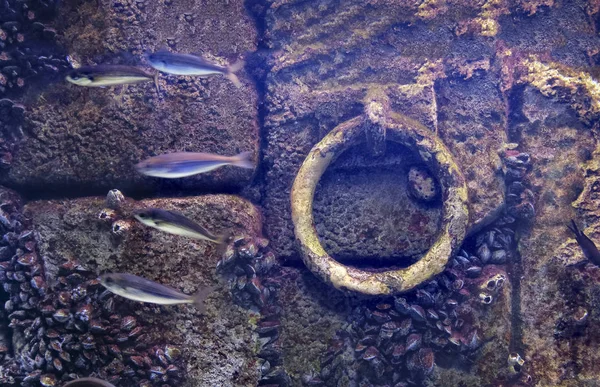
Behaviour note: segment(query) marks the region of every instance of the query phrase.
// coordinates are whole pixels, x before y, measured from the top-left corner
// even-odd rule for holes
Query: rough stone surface
[[[592,384],[597,371],[596,304],[595,268],[565,270],[564,265],[581,261],[581,253],[564,226],[571,217],[578,217],[592,237],[599,235],[597,164],[590,162],[582,171],[581,164],[591,159],[596,143],[592,127],[598,118],[598,86],[588,74],[579,71],[598,64],[598,7],[589,2],[536,2],[488,3],[480,9],[466,2],[460,9],[429,1],[416,5],[377,4],[365,8],[361,2],[308,2],[283,1],[274,3],[268,11],[268,44],[276,50],[267,82],[267,129],[265,209],[267,233],[281,256],[295,259],[288,196],[296,171],[311,147],[337,124],[362,113],[362,101],[370,84],[383,85],[390,97],[392,107],[424,123],[439,134],[454,155],[468,180],[473,222],[485,223],[501,204],[504,190],[497,152],[507,142],[519,142],[519,150],[531,154],[533,169],[531,175],[537,215],[531,231],[523,224],[526,233],[521,242],[522,269],[518,261],[513,268],[515,278],[524,278],[515,288],[510,349],[521,352],[535,385],[546,386]],[[316,218],[325,212],[318,205],[331,204],[355,190],[359,197],[374,197],[383,189],[374,183],[372,196],[349,185],[361,186],[359,177],[347,178],[338,160],[338,169],[325,177],[320,190],[331,194],[325,201],[317,193]],[[563,327],[581,306],[589,312],[589,322],[584,331]],[[319,232],[330,240],[343,228],[357,227],[346,222]],[[495,354],[501,367],[484,371],[506,373],[506,355]],[[326,188],[336,178],[344,180],[340,195]],[[572,334],[569,338],[555,337],[556,326]],[[507,376],[496,385],[513,385],[519,381]],[[332,252],[341,248],[326,241]],[[583,193],[575,204],[578,213],[571,206],[583,189]],[[356,245],[364,246],[364,240],[357,239]]]
[[[313,370],[319,371],[319,362],[331,344],[330,341],[336,331],[347,329],[346,322],[351,322],[348,317],[357,305],[369,305],[379,302],[394,302],[387,299],[346,298],[341,292],[329,288],[308,273],[292,268],[287,268],[284,275],[286,280],[285,285],[281,290],[279,299],[284,310],[282,322],[283,327],[281,340],[286,370],[292,378],[294,386],[306,385],[301,382],[302,376]],[[433,386],[447,386],[462,385],[472,387],[486,385],[493,385],[508,376],[505,367],[511,333],[511,283],[505,283],[503,289],[497,293],[491,305],[484,305],[474,302],[469,306],[478,311],[474,314],[476,320],[467,322],[480,329],[479,333],[486,343],[476,351],[476,361],[462,356],[445,356],[443,351],[436,351],[436,369],[429,382]],[[497,268],[491,266],[476,282],[483,284],[496,273]],[[347,365],[348,370],[356,365]]]
[[[407,183],[409,167],[423,163],[400,145],[388,144],[387,148],[390,156],[376,160],[369,160],[358,151],[350,151],[335,162],[321,180],[320,185],[315,195],[315,221],[319,235],[327,251],[339,261],[357,264],[376,266],[383,261],[404,265],[421,256],[435,240],[441,218],[441,201],[424,204],[413,199],[408,193]],[[374,169],[379,173],[373,174]]]
[[[117,2],[63,1],[54,25],[58,41],[78,64],[138,62],[144,52],[166,47],[180,52],[201,52],[225,65],[256,49],[258,30],[263,49],[240,75],[245,87],[238,90],[222,77],[202,79],[161,75],[159,96],[151,83],[127,87],[121,98],[111,89],[87,89],[60,83],[20,101],[0,101],[2,127],[0,180],[31,197],[51,189],[67,198],[117,187],[129,194],[238,188],[265,208],[267,236],[280,259],[297,264],[290,213],[289,191],[298,168],[313,145],[338,124],[363,113],[366,98],[374,88],[389,97],[389,108],[419,121],[441,136],[468,180],[472,230],[474,234],[501,210],[505,190],[498,152],[508,142],[518,143],[518,151],[531,154],[532,168],[525,183],[533,190],[536,216],[531,223],[520,224],[520,258],[507,263],[510,280],[491,306],[477,306],[478,325],[487,341],[472,359],[446,359],[436,352],[436,364],[428,386],[521,386],[518,375],[510,375],[506,358],[514,350],[525,359],[525,371],[534,378],[530,385],[559,387],[596,385],[600,374],[598,349],[600,324],[600,270],[586,263],[566,224],[571,217],[600,245],[600,150],[597,141],[600,112],[600,86],[588,72],[600,63],[600,6],[592,1],[517,0],[511,1],[417,2],[296,0],[211,2],[126,0]],[[357,147],[336,161],[324,176],[315,199],[315,218],[326,249],[347,262],[365,257],[403,264],[422,253],[436,235],[439,207],[420,207],[405,195],[405,170],[419,159],[387,143],[385,156],[375,157],[367,146]],[[218,283],[213,268],[219,258],[212,245],[167,235],[125,219],[122,237],[113,236],[110,223],[96,218],[104,206],[103,197],[72,200],[34,201],[25,206],[39,233],[49,274],[65,259],[76,258],[95,271],[128,271],[167,283],[191,294],[201,286]],[[251,329],[257,317],[235,305],[221,288],[210,297],[205,317],[192,307],[142,307],[136,311],[173,342],[184,346],[190,386],[256,386],[259,377],[254,360],[257,341]],[[303,374],[314,368],[354,305],[369,304],[372,300],[343,298],[302,268],[288,266],[282,270],[280,299],[283,364],[297,386]],[[252,171],[229,168],[177,182],[140,177],[132,171],[133,164],[146,157],[175,150],[202,151],[232,154],[249,149],[262,154],[259,183],[248,186]],[[218,232],[233,227],[260,235],[259,214],[240,198],[209,196],[180,199],[159,199],[125,205],[124,216],[139,204],[179,209]],[[260,83],[256,89],[250,79],[250,72]],[[246,9],[258,17],[256,27]],[[253,68],[262,59],[267,68]]]
[[[469,187],[471,224],[483,225],[495,215],[503,199],[503,181],[498,173],[499,160],[495,153],[505,141],[506,111],[503,95],[499,88],[500,68],[492,63],[495,54],[493,42],[480,36],[469,36],[468,40],[452,33],[455,20],[440,17],[428,24],[421,21],[426,16],[415,14],[418,10],[396,4],[363,8],[360,1],[350,2],[276,3],[269,10],[269,44],[278,49],[272,57],[272,70],[267,79],[267,114],[265,119],[268,141],[266,153],[267,166],[265,207],[268,233],[281,256],[295,259],[288,196],[296,171],[313,145],[338,124],[363,112],[363,101],[370,87],[377,87],[388,95],[391,109],[418,120],[440,136],[450,149],[467,178]],[[383,207],[374,205],[364,212],[373,214],[372,221],[388,214]],[[369,196],[377,197],[381,190],[394,190],[394,181],[388,187],[374,186]],[[397,251],[396,240],[384,242],[381,251]],[[351,184],[360,186],[360,180],[348,181],[342,190],[346,192]],[[373,176],[382,173],[380,169],[370,168],[369,173]],[[311,26],[314,19],[322,20],[318,26]],[[293,12],[296,16],[293,22],[288,17]],[[468,19],[467,12],[459,17]],[[410,255],[410,248],[403,252]]]
[[[183,77],[161,74],[159,82],[161,91],[158,97],[153,82],[114,88],[90,88],[75,86],[63,80],[45,89],[28,104],[23,130],[24,134],[12,156],[12,163],[0,179],[4,184],[35,190],[59,190],[76,195],[93,192],[99,194],[111,188],[120,188],[132,194],[158,188],[172,189],[183,188],[204,192],[209,190],[238,188],[249,182],[253,174],[252,170],[228,167],[203,175],[177,180],[161,180],[140,175],[133,168],[134,164],[148,157],[175,151],[208,152],[231,156],[242,151],[258,152],[257,94],[254,85],[242,70],[239,74],[244,87],[238,89],[224,77],[216,76],[209,78]],[[200,53],[224,65],[235,61],[256,48],[256,31],[252,19],[245,14],[243,1],[206,3],[137,1],[111,2],[64,2],[56,19],[59,40],[74,62],[80,65],[105,64],[138,64],[150,70],[143,54],[168,47],[174,51]]]
[[[328,342],[342,326],[350,309],[348,307],[348,300],[339,292],[331,288],[306,271],[289,268],[286,272],[286,282],[280,293],[280,301],[284,309],[284,316],[282,320],[283,332],[281,339],[285,368],[292,377],[296,385],[300,385],[300,377],[309,370],[317,366],[320,358],[327,350]]]
[[[521,308],[523,324],[523,344],[527,349],[526,355],[539,386],[579,386],[596,379],[598,374],[595,330],[599,323],[596,308],[598,288],[597,282],[598,268],[572,266],[582,261],[582,254],[566,225],[570,219],[575,219],[582,229],[587,226],[593,227],[585,230],[592,238],[597,235],[592,230],[599,225],[596,206],[592,215],[590,209],[594,202],[589,194],[593,189],[594,177],[583,178],[586,174],[582,166],[589,162],[592,169],[597,161],[589,161],[593,156],[597,157],[597,141],[589,127],[584,126],[566,101],[545,98],[537,91],[528,88],[523,91],[522,122],[519,127],[522,147],[533,156],[534,170],[531,177],[536,198],[536,220],[531,232],[522,239],[521,248],[523,271],[522,275]],[[589,312],[587,324],[578,328],[572,316],[580,306]],[[583,189],[583,193],[575,207],[571,205]]]
[[[56,266],[69,259],[76,259],[84,266],[97,272],[128,272],[172,286],[190,295],[203,286],[219,286],[206,301],[206,312],[203,316],[192,306],[157,307],[150,304],[135,304],[136,312],[153,323],[152,328],[173,343],[182,346],[188,374],[187,386],[255,386],[258,376],[252,362],[256,340],[252,326],[253,315],[233,304],[228,290],[224,288],[214,270],[219,257],[213,244],[167,234],[147,227],[132,218],[125,218],[131,209],[149,206],[178,210],[218,233],[226,230],[249,235],[260,235],[260,215],[252,205],[238,197],[222,195],[202,196],[168,200],[160,199],[128,203],[129,209],[123,212],[123,223],[128,231],[121,237],[115,237],[111,230],[111,224],[98,219],[98,215],[105,205],[104,198],[86,198],[64,201],[37,201],[26,204],[25,213],[31,218],[42,241],[40,254],[44,256],[46,273],[51,279],[56,271]]]

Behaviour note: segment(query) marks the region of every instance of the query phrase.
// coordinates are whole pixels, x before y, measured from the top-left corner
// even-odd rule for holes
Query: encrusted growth
[[[505,217],[495,225],[474,237],[474,251],[461,250],[444,273],[414,291],[392,299],[382,299],[356,307],[349,316],[347,325],[332,342],[329,351],[322,357],[319,374],[315,371],[305,376],[305,385],[333,385],[343,380],[371,384],[392,383],[396,386],[405,386],[422,383],[433,371],[436,359],[442,359],[445,363],[458,361],[462,358],[474,358],[480,348],[489,338],[481,337],[486,328],[481,326],[482,316],[488,312],[490,304],[497,303],[509,281],[504,266],[512,256],[515,246],[514,231],[509,224],[514,224],[514,220]],[[347,346],[354,349],[349,352],[344,350]],[[495,260],[491,257],[503,257]]]
[[[25,111],[25,107],[15,99],[22,96],[35,82],[45,84],[56,78],[60,72],[68,67],[65,57],[60,55],[60,50],[56,41],[56,30],[46,25],[54,16],[58,2],[54,0],[30,0],[26,1],[8,0],[0,3],[0,171],[9,167],[12,162],[17,140],[23,136],[22,127]]]
[[[582,71],[576,71],[558,63],[546,63],[533,55],[523,60],[522,66],[526,69],[522,77],[521,82],[532,85],[546,96],[559,98],[567,101],[579,115],[584,122],[589,123],[596,121],[600,116],[600,85],[589,73]]]
[[[268,240],[261,238],[235,236],[227,247],[222,258],[217,265],[217,270],[228,280],[234,300],[243,307],[257,311],[259,316],[256,327],[256,332],[259,337],[259,348],[257,348],[259,380],[259,386],[283,387],[291,385],[290,379],[283,367],[282,353],[279,340],[280,334],[282,309],[278,303],[278,292],[282,278],[275,256],[268,248]]]
[[[312,370],[302,377],[306,386],[327,385],[365,385],[392,383],[396,387],[421,384],[432,374],[436,361],[441,361],[445,364],[455,364],[467,359],[473,360],[481,353],[480,348],[493,337],[483,337],[486,327],[482,326],[484,317],[506,292],[502,290],[511,284],[506,268],[514,263],[517,253],[517,229],[523,225],[516,220],[529,221],[535,214],[531,192],[527,187],[526,173],[530,168],[530,156],[512,149],[508,149],[502,152],[507,190],[505,211],[495,223],[469,238],[441,275],[401,297],[380,299],[357,306],[348,317],[346,326],[332,340],[328,350],[321,359],[320,368]],[[526,362],[518,355],[519,361],[504,368],[504,364],[499,365],[498,382],[504,381],[518,385],[530,385],[533,379],[526,371]],[[582,314],[583,321],[588,314]]]
[[[28,229],[16,202],[8,191],[2,191],[2,229],[3,237],[0,243],[0,280],[6,300],[4,307],[9,319],[12,338],[12,349],[8,342],[0,343],[4,359],[0,376],[0,384],[8,386],[58,386],[66,381],[90,374],[94,374],[119,386],[181,385],[182,379],[180,349],[173,345],[161,343],[161,339],[150,334],[145,326],[145,322],[132,314],[133,304],[110,293],[101,286],[94,273],[71,259],[59,266],[57,277],[51,277],[43,270],[47,263],[43,257],[39,257],[37,247],[40,242],[36,232]]]

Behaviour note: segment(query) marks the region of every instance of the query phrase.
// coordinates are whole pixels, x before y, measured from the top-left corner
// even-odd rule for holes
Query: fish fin
[[[244,67],[245,63],[243,60],[239,60],[239,61],[229,66],[228,67],[228,71],[226,75],[226,76],[237,88],[241,88],[242,84],[239,79],[234,73],[238,71]]]
[[[238,72],[240,70],[244,67],[245,63],[245,61],[243,60],[238,60],[238,61],[228,67],[228,71],[232,73]]]
[[[204,287],[199,290],[198,292],[193,295],[194,303],[197,308],[202,315],[205,311],[205,307],[204,303],[206,299],[213,291],[217,289],[217,287],[215,286],[207,286],[209,287]]]
[[[239,79],[234,73],[230,72],[229,71],[226,75],[226,77],[237,87],[235,88],[239,88],[243,85],[242,84]]]
[[[252,152],[248,151],[239,154],[233,157],[234,158],[233,165],[239,167],[249,169],[251,169],[255,167],[254,163],[252,159]]]
[[[575,220],[571,220],[571,225],[567,225],[567,228],[574,233],[576,237],[578,237],[582,234],[581,233],[576,224],[574,221]]]

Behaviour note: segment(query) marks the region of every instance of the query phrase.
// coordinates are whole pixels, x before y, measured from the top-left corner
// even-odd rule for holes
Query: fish
[[[218,168],[226,165],[230,165],[250,169],[254,168],[251,152],[243,152],[235,156],[223,156],[207,153],[177,152],[152,157],[135,165],[136,170],[144,175],[163,178],[178,178],[190,176],[211,171]]]
[[[112,383],[93,377],[86,377],[82,378],[79,378],[70,382],[66,383],[63,387],[116,387]]]
[[[73,70],[66,76],[66,80],[76,85],[90,87],[102,87],[118,85],[131,84],[140,83],[153,80],[157,91],[159,91],[158,80],[158,73],[154,74],[149,73],[144,70],[137,67],[124,65],[99,65],[95,66],[89,66],[77,68]]]
[[[600,266],[600,252],[592,240],[587,237],[583,232],[579,230],[574,220],[571,220],[571,225],[566,227],[575,234],[576,240],[582,250],[585,257],[591,262],[597,266]]]
[[[241,69],[244,65],[244,61],[240,60],[234,64],[227,67],[223,67],[210,62],[205,59],[195,55],[174,53],[164,50],[145,55],[152,67],[160,71],[171,74],[180,75],[205,76],[221,74],[227,78],[239,89],[242,85],[235,73]]]
[[[195,239],[204,240],[219,244],[223,243],[227,240],[227,236],[217,236],[195,222],[178,212],[165,210],[157,208],[146,208],[134,212],[134,217],[146,226],[152,227],[167,233],[188,237]]]
[[[162,305],[172,305],[189,303],[195,304],[200,312],[205,312],[204,301],[209,294],[213,292],[216,288],[211,286],[202,288],[196,293],[192,295],[185,294],[175,289],[135,275],[126,273],[107,273],[100,276],[99,280],[102,285],[111,292],[115,294],[128,299],[145,303],[150,303]]]

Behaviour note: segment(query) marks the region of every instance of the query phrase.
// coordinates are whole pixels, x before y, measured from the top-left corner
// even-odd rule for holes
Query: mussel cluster
[[[247,308],[260,308],[265,305],[265,301],[269,298],[269,289],[261,285],[260,279],[259,275],[265,274],[276,264],[276,259],[273,253],[267,250],[268,240],[261,238],[255,238],[240,236],[233,238],[223,254],[222,258],[217,264],[217,271],[228,276],[231,291],[235,301],[239,304]]]
[[[23,228],[23,219],[20,212],[21,206],[19,197],[14,192],[0,188],[0,235],[2,235],[0,242],[0,280],[3,284],[3,289],[0,292],[0,301],[4,303],[8,301],[7,285],[4,284],[7,280],[6,272],[14,266],[10,261],[16,252],[17,245],[21,244],[25,246],[27,241],[23,240],[19,241],[19,234]],[[8,314],[5,308],[0,308],[0,361],[4,362],[5,359],[9,358],[12,351],[12,347],[8,316]],[[0,384],[2,384],[4,375],[0,371]]]
[[[16,104],[9,99],[3,98],[5,99],[0,99],[0,173],[5,173],[4,170],[9,168],[12,163],[13,157],[13,152],[15,151],[17,140],[23,136],[22,128],[25,110],[24,105]]]
[[[290,379],[283,367],[282,351],[280,347],[279,338],[281,325],[280,321],[282,309],[278,304],[278,292],[281,277],[278,272],[280,268],[277,264],[275,256],[268,248],[268,240],[261,238],[255,238],[239,236],[233,238],[231,243],[227,247],[222,258],[217,265],[217,271],[227,278],[230,284],[230,289],[235,302],[243,307],[260,312],[260,317],[256,329],[260,343],[260,348],[258,352],[260,378],[258,386],[283,387],[291,385]]]
[[[4,135],[3,138],[15,140],[19,138],[23,135],[22,130],[22,125],[24,117],[25,109],[23,105],[15,103],[9,99],[3,98],[5,99],[0,99],[0,125],[5,129],[1,131]],[[5,164],[10,164],[11,160],[5,159],[0,160],[0,165]],[[4,142],[6,140],[2,139],[0,141]]]
[[[5,302],[2,323],[9,322],[7,329],[2,331],[0,347],[3,358],[0,376],[0,385],[31,386],[59,386],[64,382],[85,375],[94,374],[119,386],[179,386],[183,377],[180,370],[180,349],[173,345],[156,345],[157,339],[149,336],[141,322],[129,313],[128,301],[114,296],[102,287],[94,274],[71,259],[58,266],[58,272],[50,274],[45,272],[49,259],[38,255],[36,233],[28,229],[15,201],[7,201],[3,190],[0,208],[0,227],[3,235],[0,244],[0,280],[3,286],[2,298]]]
[[[337,333],[320,362],[320,371],[314,370],[303,376],[303,383],[308,386],[331,385],[365,386],[390,385],[397,387],[424,384],[424,380],[432,373],[437,359],[460,359],[474,356],[485,340],[479,318],[495,300],[508,279],[505,268],[516,256],[516,231],[520,220],[526,221],[534,218],[533,194],[527,187],[526,175],[530,168],[530,156],[510,149],[504,155],[507,191],[505,211],[494,223],[464,243],[464,247],[451,261],[444,272],[418,289],[398,297],[364,303],[354,308],[348,319],[346,327]],[[531,377],[513,367],[519,379],[531,381]]]
[[[533,193],[528,187],[527,174],[531,167],[530,158],[529,154],[513,150],[506,150],[503,156],[505,180],[507,188],[506,196],[505,200],[507,208],[507,215],[523,221],[529,221],[535,216],[534,199]]]
[[[56,40],[56,31],[45,24],[55,16],[57,0],[5,0],[0,3],[0,95],[17,96],[21,94],[32,79],[51,78],[55,76],[63,69],[68,67],[67,59],[56,56],[60,52]]]
[[[56,32],[44,24],[55,16],[57,0],[2,0],[0,4],[0,171],[11,164],[16,140],[21,136],[25,110],[24,106],[14,101],[14,98],[21,96],[28,86],[43,79],[47,81],[59,75],[60,71],[68,67],[67,59],[56,56],[60,52],[55,38]]]
[[[455,263],[442,274],[419,289],[399,297],[356,307],[348,317],[348,326],[335,337],[322,361],[320,374],[306,378],[305,385],[334,385],[345,379],[351,385],[377,385],[392,382],[394,386],[418,385],[433,371],[436,357],[470,356],[482,345],[483,339],[478,315],[493,301],[508,279],[501,266],[483,263],[480,258],[463,250]],[[343,350],[349,345],[355,353],[349,354]]]

